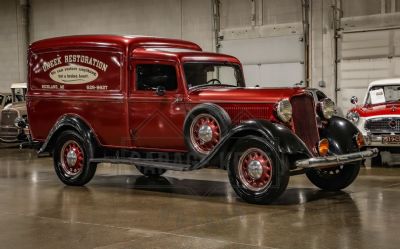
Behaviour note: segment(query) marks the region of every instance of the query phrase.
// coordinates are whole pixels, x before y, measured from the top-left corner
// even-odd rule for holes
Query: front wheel
[[[68,130],[61,133],[55,144],[55,148],[53,153],[54,167],[57,175],[64,184],[74,186],[82,186],[89,182],[93,177],[96,171],[97,164],[89,162],[92,152],[91,144],[88,141],[84,140],[80,134],[72,130]]]
[[[343,189],[350,185],[354,181],[358,175],[361,165],[361,161],[359,162],[355,162],[334,167],[330,168],[322,169],[309,169],[306,173],[309,180],[315,185],[323,190],[336,191]]]
[[[285,190],[288,184],[289,178],[289,171],[287,161],[279,155],[268,141],[254,136],[247,136],[238,140],[238,141],[234,147],[235,151],[231,154],[228,170],[229,179],[232,186],[237,195],[247,202],[257,204],[266,204],[271,202],[280,196]]]

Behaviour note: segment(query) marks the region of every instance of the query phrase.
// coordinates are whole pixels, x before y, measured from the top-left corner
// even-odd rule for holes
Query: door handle
[[[183,102],[183,97],[181,96],[177,96],[173,102],[174,104]]]

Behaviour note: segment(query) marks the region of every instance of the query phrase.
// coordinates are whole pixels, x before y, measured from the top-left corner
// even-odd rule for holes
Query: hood
[[[194,101],[219,103],[220,102],[232,102],[236,103],[245,102],[264,102],[275,103],[285,98],[289,98],[292,96],[304,93],[306,91],[302,88],[262,88],[258,87],[238,88],[220,87],[216,86],[214,87],[210,87],[197,89],[190,92],[190,96]]]
[[[24,101],[20,102],[16,102],[8,105],[3,109],[6,110],[11,109],[15,109],[21,112],[22,110],[22,112],[26,112],[27,108],[26,106],[26,102]]]
[[[367,117],[383,115],[400,115],[400,102],[394,102],[392,103],[387,103],[370,105],[358,106],[352,109],[351,111],[353,111],[358,112],[361,117]]]

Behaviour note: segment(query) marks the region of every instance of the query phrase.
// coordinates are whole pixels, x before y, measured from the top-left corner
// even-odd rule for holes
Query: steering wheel
[[[210,84],[222,84],[220,80],[215,78],[209,80],[205,83]]]

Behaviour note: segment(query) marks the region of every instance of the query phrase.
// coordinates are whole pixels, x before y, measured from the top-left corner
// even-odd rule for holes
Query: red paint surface
[[[225,88],[216,86],[188,92],[182,67],[182,62],[189,61],[210,61],[235,63],[241,66],[239,61],[231,56],[219,54],[201,52],[201,48],[194,43],[177,40],[147,37],[127,37],[104,35],[89,35],[55,38],[36,42],[31,45],[29,51],[29,67],[27,100],[29,120],[33,138],[39,141],[45,140],[50,130],[61,116],[67,114],[74,114],[79,116],[92,128],[102,145],[112,147],[142,148],[151,150],[186,151],[183,135],[183,124],[188,111],[196,105],[205,102],[213,102],[225,108],[235,123],[249,119],[260,118],[276,121],[273,114],[275,103],[281,99],[304,93],[303,89],[297,88]],[[71,54],[80,54],[92,57],[105,62],[108,66],[104,72],[95,66],[81,63],[66,63],[56,66],[73,65],[86,66],[98,71],[99,75],[95,81],[86,84],[66,85],[56,82],[49,77],[49,71],[44,72],[43,63],[57,56],[65,57]],[[173,65],[177,68],[178,90],[173,92],[168,92],[163,96],[159,96],[153,91],[139,91],[135,89],[135,63],[160,63]],[[108,89],[96,90],[88,90],[86,85],[101,86],[107,85]],[[180,48],[180,51],[165,51],[161,49],[148,49],[161,47]],[[43,89],[43,85],[57,86],[57,89]]]
[[[370,104],[361,106],[354,107],[349,111],[357,112],[362,117],[369,117],[383,115],[400,115],[400,102],[390,102],[392,103],[374,104],[375,105]]]

